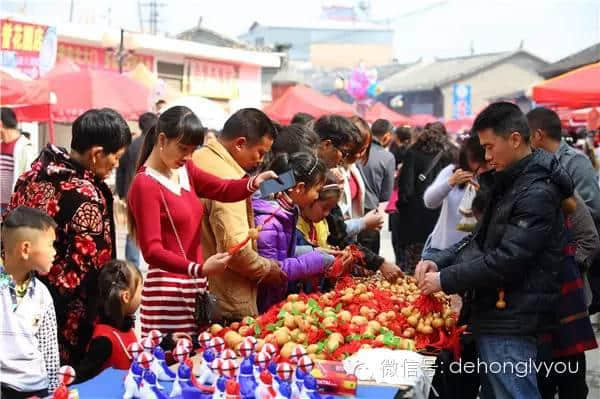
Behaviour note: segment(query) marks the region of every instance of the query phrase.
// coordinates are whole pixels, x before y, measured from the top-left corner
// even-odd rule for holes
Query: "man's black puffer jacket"
[[[540,149],[501,172],[495,173],[489,201],[483,219],[475,232],[454,246],[430,257],[439,266],[442,289],[447,293],[468,293],[470,312],[468,322],[473,333],[507,335],[531,335],[553,328],[555,324],[555,305],[559,295],[558,272],[563,263],[565,241],[564,218],[561,207],[561,201],[573,194],[573,182],[553,155]],[[500,287],[505,290],[506,309],[497,309],[495,305]]]

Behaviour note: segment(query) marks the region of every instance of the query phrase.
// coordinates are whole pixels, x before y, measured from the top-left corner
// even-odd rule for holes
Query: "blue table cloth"
[[[112,369],[107,369],[96,377],[81,384],[70,387],[70,389],[77,389],[79,394],[79,399],[121,399],[123,394],[123,382],[127,371]],[[363,399],[379,399],[394,398],[398,389],[389,387],[359,386],[357,392],[356,398]],[[160,382],[165,388],[165,393],[169,394],[171,390],[172,384],[167,382]],[[323,399],[329,396],[331,395],[323,395]]]

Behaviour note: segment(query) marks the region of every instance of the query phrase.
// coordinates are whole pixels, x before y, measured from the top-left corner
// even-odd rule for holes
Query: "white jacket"
[[[13,176],[13,189],[18,179],[22,174],[30,169],[32,163],[36,157],[36,152],[31,141],[24,135],[21,134],[17,140],[15,144],[13,156],[14,161]]]
[[[364,216],[365,187],[362,175],[356,164],[352,164],[347,171],[343,166],[339,168],[343,177],[343,191],[338,203],[345,219],[359,218]],[[356,201],[351,201],[350,175],[354,176],[358,185],[358,195]]]

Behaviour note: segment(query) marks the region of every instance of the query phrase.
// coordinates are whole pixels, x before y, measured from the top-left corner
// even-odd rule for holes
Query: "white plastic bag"
[[[472,207],[472,203],[477,193],[476,187],[472,184],[468,183],[466,186],[464,194],[459,205],[459,212],[461,213],[462,217],[456,227],[457,231],[468,232],[472,232],[474,229],[477,221],[473,214]]]

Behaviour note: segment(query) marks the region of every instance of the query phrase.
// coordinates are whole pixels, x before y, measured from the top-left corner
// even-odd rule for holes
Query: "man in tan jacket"
[[[216,176],[227,179],[238,179],[257,168],[262,162],[265,154],[269,152],[276,135],[276,129],[264,113],[257,109],[247,108],[238,111],[229,118],[225,124],[222,132],[217,139],[210,139],[205,146],[194,153],[193,160],[198,167]],[[251,241],[233,256],[225,272],[220,275],[209,278],[210,290],[218,299],[224,319],[231,321],[258,314],[257,305],[257,286],[260,281],[285,284],[285,277],[276,261],[260,257]],[[206,259],[216,253],[225,252],[246,238],[250,228],[254,228],[254,219],[251,200],[249,197],[246,201],[227,203],[211,200],[203,200],[206,208],[202,226],[202,237],[203,253]]]

